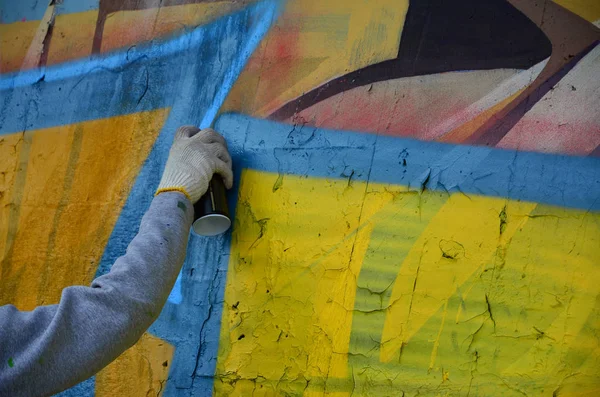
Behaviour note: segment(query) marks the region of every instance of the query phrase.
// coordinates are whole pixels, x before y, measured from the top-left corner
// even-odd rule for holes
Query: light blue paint
[[[491,148],[418,141],[411,139],[352,132],[327,130],[304,126],[295,126],[238,115],[221,115],[214,127],[224,134],[235,159],[245,168],[279,173],[331,178],[347,178],[354,169],[353,180],[359,180],[407,186],[409,190],[422,190],[424,181],[426,189],[478,194],[587,210],[600,211],[600,159],[595,157],[583,157],[524,152]],[[401,166],[406,155],[407,167]]]
[[[0,0],[0,23],[7,24],[24,20],[28,21],[33,20],[41,20],[49,4],[49,0]],[[56,6],[56,15],[81,12],[97,9],[99,0],[64,0]]]
[[[232,66],[249,47],[265,13],[276,13],[278,2],[269,1],[259,3],[179,37],[146,45],[88,60],[69,63],[39,71],[0,78],[0,134],[43,128],[167,107],[171,108],[169,116],[137,179],[108,242],[96,275],[105,274],[135,236],[141,217],[148,207],[163,170],[176,128],[182,124],[207,125],[212,109],[218,109],[229,88],[225,89]],[[233,157],[237,191],[241,169],[246,168],[297,175],[347,179],[354,170],[353,179],[409,186],[419,191],[426,179],[426,188],[503,197],[598,211],[600,207],[600,159],[563,156],[444,144],[353,132],[333,131],[283,124],[236,115],[223,115],[217,121],[214,127],[225,135]],[[216,363],[224,289],[229,258],[230,234],[214,238],[190,237],[179,289],[181,299],[179,304],[168,303],[149,331],[177,347],[169,379],[165,387],[165,396],[210,395]],[[229,205],[235,217],[235,193],[231,193]],[[400,162],[405,154],[407,162],[406,168]],[[44,80],[32,84],[45,72]]]
[[[217,61],[214,54],[202,53],[202,49],[212,47],[212,42],[224,40],[222,32],[236,28],[232,25],[220,25],[215,29],[198,28],[190,32],[174,38],[136,46],[106,55],[95,56],[50,67],[12,73],[0,76],[0,135],[35,128],[41,128],[114,116],[175,105],[185,93],[197,90],[205,84],[204,80],[198,81],[199,87],[191,87],[186,80],[186,66],[206,68],[226,74],[216,91],[200,91],[201,95],[212,94],[211,105],[198,124],[203,126],[212,121],[241,70],[270,25],[278,8],[266,8],[251,31],[243,48],[239,49],[235,60],[228,66],[222,59]],[[236,49],[239,44],[226,42],[222,44]],[[146,77],[151,83],[151,90],[145,90]],[[213,58],[215,63],[202,64]],[[31,111],[29,104],[35,107],[35,112]],[[208,88],[215,85],[210,82]]]
[[[24,18],[27,20],[39,20],[43,17],[49,1],[39,0],[0,0],[0,23],[6,24],[20,21]]]
[[[182,272],[180,271],[176,280],[173,288],[169,295],[167,300],[172,303],[178,305],[183,301],[183,297],[181,291],[181,286]]]
[[[254,31],[250,33],[246,46],[242,50],[238,58],[233,61],[226,73],[222,83],[217,92],[213,101],[206,112],[199,126],[200,129],[211,127],[218,112],[242,70],[260,42],[269,29],[275,17],[276,10],[274,7],[267,10],[261,17]],[[182,302],[181,283],[182,273],[180,271],[173,289],[168,297],[168,301],[174,304],[179,304]]]
[[[219,110],[250,57],[254,52],[260,42],[269,29],[276,16],[277,8],[271,7],[261,17],[254,31],[250,33],[246,45],[242,50],[238,58],[234,60],[226,73],[222,83],[217,92],[212,103],[202,119],[199,128],[207,128],[212,125]]]
[[[53,396],[57,397],[95,397],[95,376],[88,379],[69,389]]]
[[[210,34],[212,39],[218,40],[222,38],[214,36],[214,31],[208,30],[201,26],[193,30],[170,39],[148,44],[143,44],[139,46],[134,46],[107,55],[101,54],[48,67],[39,68],[22,72],[14,72],[0,75],[0,91],[17,88],[30,86],[42,79],[48,83],[86,76],[104,70],[119,73],[139,62],[147,62],[152,63],[158,59],[181,54],[194,48],[206,39],[205,35]]]
[[[128,243],[134,236],[141,217],[148,207],[163,170],[176,128],[182,124],[202,125],[202,120],[206,120],[209,109],[219,109],[237,75],[268,28],[279,9],[279,1],[267,1],[259,3],[207,26],[203,39],[197,46],[190,46],[183,55],[175,55],[175,60],[168,57],[153,60],[152,65],[157,64],[157,71],[151,70],[151,76],[160,76],[158,81],[166,81],[164,87],[154,83],[143,102],[150,106],[165,103],[165,98],[172,98],[172,107],[168,118],[137,180],[111,236],[98,270],[97,275],[106,273],[116,258],[124,253]],[[176,346],[170,374],[170,379],[165,386],[164,396],[186,394],[194,390],[195,395],[210,395],[216,363],[225,279],[228,263],[230,234],[214,238],[202,238],[191,234],[182,274],[179,278],[180,287],[175,289],[157,321],[150,327],[150,332]],[[140,71],[131,76],[144,77],[143,67],[136,65]],[[234,214],[235,203],[231,197],[230,206]],[[210,387],[206,387],[206,380],[210,379]],[[124,108],[130,109],[127,101]],[[127,76],[128,81],[136,79]]]
[[[89,11],[92,10],[97,10],[99,7],[99,0],[62,0],[62,3],[57,4],[56,9],[58,15]]]
[[[183,124],[201,125],[209,109],[218,109],[242,67],[279,10],[279,1],[270,0],[256,3],[240,11],[178,37],[139,46],[110,54],[18,74],[4,75],[0,79],[0,134],[4,134],[68,124],[166,107],[170,107],[169,116],[143,166],[110,237],[96,274],[105,274],[135,236],[141,218],[149,206],[163,170],[176,128]],[[230,235],[204,240],[196,236],[190,238],[184,269],[196,269],[185,273],[180,279],[181,304],[168,303],[150,332],[176,346],[170,381],[165,386],[164,396],[179,395],[184,390],[195,390],[195,395],[210,395],[212,390],[205,383],[214,376],[219,335],[225,275],[227,270]],[[234,214],[235,204],[231,197],[230,206]]]

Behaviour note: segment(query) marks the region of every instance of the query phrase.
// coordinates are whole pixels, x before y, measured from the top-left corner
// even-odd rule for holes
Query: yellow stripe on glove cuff
[[[175,186],[171,187],[167,187],[161,188],[156,191],[155,196],[159,195],[160,193],[169,192],[179,192],[183,194],[192,202],[191,196],[190,195],[183,186]]]

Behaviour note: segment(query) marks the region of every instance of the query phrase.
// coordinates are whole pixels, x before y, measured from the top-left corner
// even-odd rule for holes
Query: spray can
[[[193,232],[201,236],[215,236],[226,232],[231,227],[231,221],[227,201],[226,188],[221,177],[215,174],[209,183],[209,187],[207,191],[194,206],[195,217],[192,227]]]

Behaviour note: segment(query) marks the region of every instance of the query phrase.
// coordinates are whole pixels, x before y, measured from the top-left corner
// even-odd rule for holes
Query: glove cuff
[[[179,192],[183,194],[192,202],[192,198],[191,197],[185,188],[186,187],[180,186],[174,186],[172,187],[165,187],[157,189],[155,196],[159,195],[160,193],[169,192]]]
[[[190,200],[193,203],[197,202],[201,196],[208,188],[208,177],[204,169],[197,169],[193,171],[199,174],[195,176],[192,176],[187,172],[182,172],[171,167],[167,167],[158,187],[157,193],[167,191],[179,191],[185,194]]]

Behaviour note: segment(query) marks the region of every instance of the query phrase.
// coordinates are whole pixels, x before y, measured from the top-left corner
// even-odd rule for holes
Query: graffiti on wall
[[[191,236],[182,273],[160,317],[134,347],[94,377],[63,395],[349,395],[594,395],[600,388],[600,297],[598,269],[600,253],[600,48],[600,9],[595,1],[582,0],[396,1],[199,1],[195,0],[0,2],[0,304],[13,303],[22,310],[59,302],[62,287],[87,283],[107,271],[132,238],[158,184],[176,126],[214,124],[228,139],[237,179],[229,201],[235,217],[233,232],[217,239]]]

